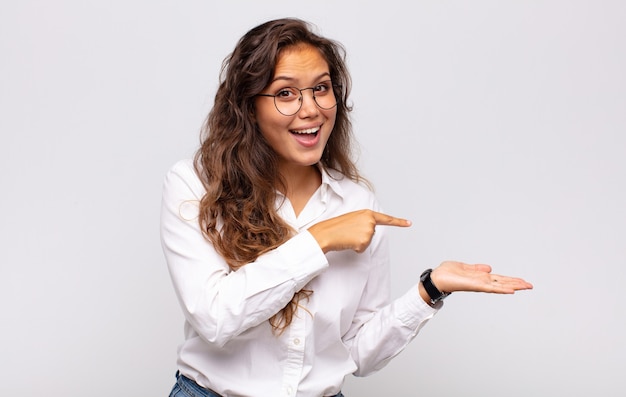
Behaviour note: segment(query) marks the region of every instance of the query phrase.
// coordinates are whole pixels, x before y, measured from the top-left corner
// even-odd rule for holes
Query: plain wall
[[[248,29],[273,17],[294,16],[312,21],[322,33],[345,44],[354,83],[353,93],[355,134],[361,146],[359,162],[387,212],[413,220],[412,228],[391,230],[395,296],[414,286],[422,270],[449,259],[492,264],[495,273],[520,276],[534,283],[535,289],[510,296],[455,293],[411,345],[382,371],[368,378],[348,378],[343,392],[349,397],[390,395],[411,396],[619,396],[625,388],[621,365],[625,356],[626,194],[626,4],[622,1],[421,1],[267,2],[22,0],[0,4],[0,264],[1,268],[0,309],[0,394],[30,396],[167,396],[174,380],[176,349],[182,338],[182,318],[167,273],[159,241],[159,213],[162,178],[176,160],[192,155],[198,144],[200,126],[212,103],[221,62]]]

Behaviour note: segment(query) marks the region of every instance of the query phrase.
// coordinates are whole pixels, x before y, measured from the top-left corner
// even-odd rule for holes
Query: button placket
[[[288,329],[289,334],[284,340],[287,350],[287,356],[283,373],[283,388],[285,395],[291,397],[295,396],[302,372],[304,364],[304,349],[305,345],[304,340],[306,320],[306,316],[300,315],[294,315],[293,320]]]

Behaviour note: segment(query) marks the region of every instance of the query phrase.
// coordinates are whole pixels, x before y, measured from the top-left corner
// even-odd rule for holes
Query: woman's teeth
[[[318,132],[319,131],[319,127],[317,128],[313,128],[302,130],[293,130],[290,132],[297,134],[314,134]]]

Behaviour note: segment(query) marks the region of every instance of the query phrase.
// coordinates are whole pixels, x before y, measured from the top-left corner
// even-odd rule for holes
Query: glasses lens
[[[300,107],[300,94],[299,90],[295,88],[288,87],[281,90],[274,95],[274,100],[277,110],[281,113],[285,115],[291,115],[296,114]]]
[[[315,101],[318,106],[323,109],[330,109],[337,105],[336,99],[334,93],[333,86],[331,81],[325,81],[313,87],[313,92]]]
[[[331,109],[336,106],[337,103],[335,98],[333,94],[329,94],[322,96],[316,95],[314,98],[317,105],[321,108],[327,110]]]

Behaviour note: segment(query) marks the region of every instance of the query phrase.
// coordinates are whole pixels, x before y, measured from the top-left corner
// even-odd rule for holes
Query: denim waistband
[[[177,380],[177,384],[184,392],[193,397],[222,397],[221,395],[214,391],[210,389],[202,387],[195,382],[191,379],[184,376],[177,371],[176,376]],[[331,397],[343,397],[345,396],[341,392]]]
[[[221,395],[214,391],[210,389],[202,387],[195,382],[191,379],[186,377],[178,372],[176,374],[177,384],[184,392],[190,396],[195,397],[222,397]]]

